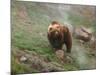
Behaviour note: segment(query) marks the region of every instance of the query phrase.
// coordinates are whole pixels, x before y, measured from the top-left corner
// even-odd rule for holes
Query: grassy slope
[[[82,22],[83,18],[82,20],[81,17],[73,16],[72,18],[72,14],[68,14],[70,15],[68,16],[67,10],[62,10],[62,12],[58,12],[62,9],[57,9],[55,4],[53,4],[53,8],[43,6],[43,4],[41,7],[41,4],[28,2],[27,3],[23,2],[14,2],[16,3],[12,3],[12,11],[11,15],[12,23],[12,49],[13,51],[17,48],[21,50],[25,50],[23,49],[34,51],[37,53],[46,57],[50,60],[56,62],[60,64],[60,63],[53,52],[48,42],[47,37],[47,30],[49,23],[53,20],[57,20],[61,22],[62,23],[68,21],[66,20],[71,20],[71,24],[80,25],[81,22],[82,24],[85,20]],[[73,39],[73,41],[72,56],[75,58],[72,60],[76,60],[72,63],[66,64],[61,65],[67,70],[65,71],[70,70],[89,69],[92,69],[92,65],[94,69],[95,68],[95,64],[90,64],[92,58],[95,63],[95,57],[92,57],[88,54],[90,49],[87,46],[86,48],[80,45],[77,41],[78,40]],[[22,73],[29,72],[30,68],[26,67],[28,66],[18,64],[14,58],[15,58],[13,53],[12,58],[12,71],[16,71],[18,73]],[[37,72],[35,70],[35,68],[33,72]],[[82,58],[83,60],[83,61],[81,60]],[[88,62],[83,62],[86,61]],[[87,51],[84,51],[85,50]]]

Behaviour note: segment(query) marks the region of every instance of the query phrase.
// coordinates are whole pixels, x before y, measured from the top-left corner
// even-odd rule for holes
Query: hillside
[[[70,62],[63,63],[58,59],[51,47],[48,41],[47,36],[47,29],[50,23],[54,20],[58,21],[63,24],[65,25],[69,25],[69,27],[71,27],[75,28],[83,26],[92,30],[92,33],[95,38],[97,36],[95,35],[96,29],[95,10],[95,6],[91,6],[73,5],[60,4],[46,3],[27,2],[16,1],[12,1],[11,6],[11,44],[12,42],[11,51],[11,64],[11,69],[12,73],[36,73],[45,72],[64,71],[69,71],[82,70],[86,70],[95,69],[96,67],[96,51],[95,49],[90,47],[89,42],[85,42],[83,45],[79,40],[80,39],[76,39],[74,35],[72,33],[73,40],[72,53],[69,55],[71,56],[68,61]],[[64,48],[65,50],[65,47]]]

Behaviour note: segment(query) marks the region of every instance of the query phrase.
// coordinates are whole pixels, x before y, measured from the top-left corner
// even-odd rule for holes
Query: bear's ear
[[[51,25],[55,25],[56,24],[60,25],[60,23],[56,21],[52,21]]]
[[[48,28],[48,33],[51,27],[52,29],[52,27],[51,23]]]

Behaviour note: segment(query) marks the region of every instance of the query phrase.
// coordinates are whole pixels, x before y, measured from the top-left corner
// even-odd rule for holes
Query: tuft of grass
[[[67,71],[74,71],[79,70],[79,68],[72,64],[65,64],[64,67]]]

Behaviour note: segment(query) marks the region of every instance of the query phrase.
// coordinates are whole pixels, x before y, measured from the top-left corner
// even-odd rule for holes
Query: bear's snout
[[[59,31],[57,30],[52,31],[50,32],[52,35],[57,37],[59,35]]]

